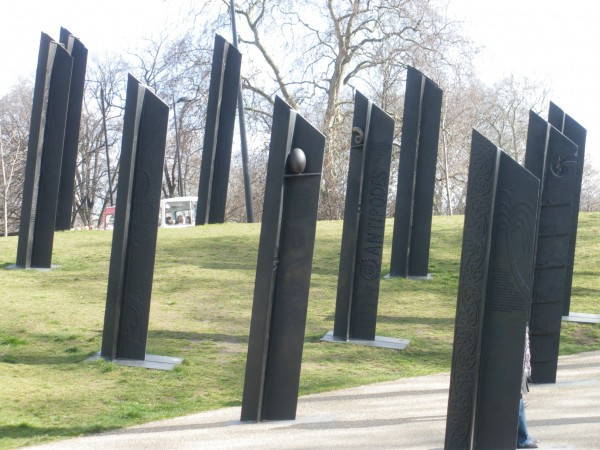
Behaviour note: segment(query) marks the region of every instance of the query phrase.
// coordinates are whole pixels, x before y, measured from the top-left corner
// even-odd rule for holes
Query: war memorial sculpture
[[[63,151],[73,64],[73,58],[63,46],[53,40],[49,35],[42,33],[40,43],[34,91],[27,156],[24,180],[16,263],[14,267],[27,269],[31,268],[48,269],[52,268],[52,256]]]
[[[409,341],[377,336],[375,332],[376,328],[382,258],[394,125],[394,120],[385,112],[361,93],[357,91],[355,95],[355,102],[351,138],[349,163],[336,302],[334,329],[321,339],[325,341],[357,343],[402,349]]]
[[[397,185],[390,270],[389,277],[399,277],[428,279],[428,270],[434,190],[443,92],[438,86],[419,71],[409,66],[407,76],[401,139],[399,168]]]
[[[228,187],[236,107],[240,86],[241,54],[236,48],[220,36],[216,34],[213,55],[211,75],[209,88],[207,110],[198,195],[198,200],[196,218],[196,225],[223,223],[225,219],[225,211]]]
[[[155,257],[159,209],[169,109],[167,105],[146,87],[142,85],[130,74],[128,79],[117,192],[116,213],[111,252],[105,313],[100,357],[120,364],[167,370],[182,362],[180,358],[175,358],[146,354],[146,348]]]
[[[295,420],[306,321],[325,140],[324,136],[279,97],[275,100],[258,256],[241,413],[241,421],[284,420]]]
[[[574,201],[572,220],[570,231],[569,248],[568,252],[566,282],[563,304],[563,320],[579,322],[587,322],[596,323],[600,322],[600,316],[581,313],[571,313],[570,306],[573,272],[577,234],[578,218],[580,206],[581,188],[583,176],[583,171],[585,159],[585,151],[587,130],[570,116],[565,113],[562,109],[552,102],[550,102],[548,117],[548,122],[562,133],[577,145],[577,151],[573,158],[576,162],[576,167]]]
[[[568,315],[586,131],[552,103],[548,122],[531,113],[525,169],[475,130],[472,139],[445,441],[445,448],[514,448],[515,442],[526,325],[531,325],[534,382],[555,382],[562,312]],[[241,421],[294,420],[296,414],[325,140],[324,136],[282,100],[276,97],[274,111],[241,413]],[[157,232],[157,224],[168,121],[168,106],[130,74],[124,120],[115,226],[113,235],[101,352],[95,356],[126,365],[168,370],[183,361],[179,358],[146,354]],[[70,228],[73,185],[87,49],[65,29],[61,29],[61,46],[42,33],[34,94],[16,267],[51,268],[53,231]],[[390,348],[403,348],[409,341],[379,337],[375,335],[394,123],[393,119],[361,93],[356,91],[334,327],[323,340],[335,342],[359,341]],[[442,91],[417,70],[409,67],[402,137],[391,276],[426,278]],[[196,224],[223,223],[236,103],[238,98],[241,54],[219,35],[215,39]]]
[[[530,308],[533,273],[534,246],[539,200],[539,180],[474,129],[472,138],[462,248],[445,440],[444,449],[516,448],[518,419],[525,341],[525,331]]]
[[[88,52],[85,46],[65,28],[61,28],[59,41],[73,58],[73,64],[69,95],[69,99],[61,168],[56,220],[55,230],[69,230],[71,226],[74,194],[74,188],[82,107],[84,92]]]
[[[571,251],[573,218],[576,214],[577,203],[576,198],[580,189],[581,179],[578,174],[577,145],[549,123],[533,112],[530,112],[525,159],[525,168],[541,180],[541,201],[536,242],[535,275],[534,275],[530,324],[532,383],[555,383],[556,377],[562,319],[565,297],[570,294],[570,276],[572,272]]]

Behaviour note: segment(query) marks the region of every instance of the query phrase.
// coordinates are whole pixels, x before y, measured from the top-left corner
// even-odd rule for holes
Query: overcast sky
[[[600,92],[597,87],[600,70],[600,10],[587,0],[506,0],[491,2],[479,0],[452,0],[451,11],[464,20],[466,34],[478,44],[484,47],[482,54],[477,63],[482,79],[489,84],[511,73],[543,81],[551,90],[550,99],[587,129],[586,159],[593,159],[595,164],[599,166],[600,124],[598,119],[600,107]]]
[[[600,11],[589,0],[505,0],[493,2],[481,0],[450,0],[450,14],[464,21],[465,33],[484,49],[477,62],[482,79],[489,84],[511,73],[544,81],[553,90],[549,98],[589,130],[585,156],[600,162],[597,148],[600,143],[600,126],[597,112],[600,105],[600,93],[596,86],[600,71]],[[0,72],[0,95],[4,94],[19,76],[33,74],[37,60],[40,32],[45,31],[58,41],[60,26],[68,29],[85,44],[91,55],[116,52],[141,46],[144,37],[154,30],[163,30],[166,23],[176,23],[181,12],[191,0],[105,0],[101,1],[81,0],[19,0],[0,3],[0,56],[3,62]]]
[[[90,57],[97,57],[106,53],[113,54],[139,47],[143,44],[143,39],[155,30],[163,30],[168,23],[179,15],[179,5],[187,4],[186,0],[173,0],[169,1],[157,0],[17,0],[0,2],[0,56],[3,62],[0,74],[0,95],[5,93],[19,76],[35,74],[41,31],[49,34],[54,40],[58,41],[61,26],[66,28],[86,46]]]

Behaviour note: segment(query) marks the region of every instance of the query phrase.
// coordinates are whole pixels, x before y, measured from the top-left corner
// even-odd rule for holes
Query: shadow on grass
[[[0,362],[8,364],[35,365],[63,365],[78,364],[82,362],[82,353],[62,356],[47,354],[29,354],[14,356],[10,355],[6,355],[0,358]],[[86,353],[84,359],[92,355],[90,353]]]
[[[590,288],[578,287],[576,286],[572,288],[572,294],[571,292],[572,297],[577,296],[586,297],[584,296],[600,297],[600,289]]]
[[[96,425],[75,427],[37,427],[24,423],[16,425],[6,425],[0,426],[0,435],[2,438],[19,439],[23,439],[45,437],[71,437],[102,432],[116,429],[113,427],[109,427]]]
[[[574,277],[583,276],[587,276],[596,277],[598,276],[598,272],[596,271],[589,271],[581,270],[577,270],[575,271],[574,272]]]
[[[0,356],[0,363],[11,364],[34,365],[66,365],[79,364],[83,362],[98,351],[86,351],[86,348],[82,347],[70,353],[63,354],[51,353],[27,353],[20,352],[17,356],[9,353]],[[172,339],[182,342],[182,346],[185,341],[197,343],[214,343],[237,344],[247,345],[248,341],[248,335],[239,334],[239,335],[219,333],[202,333],[181,331],[159,330],[149,330],[148,334],[148,338],[156,341]],[[36,341],[47,342],[56,337],[52,335],[34,335],[28,334],[25,339],[30,347],[37,347]],[[161,347],[155,341],[153,347]],[[101,336],[102,332],[96,331]]]
[[[201,333],[180,331],[158,330],[149,330],[148,335],[148,339],[167,339],[188,340],[194,342],[204,341],[211,342],[242,343],[248,343],[248,335],[235,335],[216,333]]]
[[[409,324],[434,325],[448,326],[453,327],[455,323],[455,317],[447,318],[419,317],[413,316],[385,316],[379,315],[377,319],[377,323]],[[331,314],[322,319],[325,321],[329,321],[333,322],[335,319],[335,315]]]
[[[167,261],[176,261],[182,264],[191,264],[197,267],[208,269],[231,270],[247,270],[255,268],[258,247],[256,243],[252,240],[227,236],[226,238],[202,237],[194,239],[190,241],[171,241],[166,245],[162,245],[160,249],[160,255]],[[199,253],[202,257],[198,258]]]
[[[449,318],[420,317],[412,316],[378,316],[378,322],[383,323],[406,324],[416,325],[420,324],[423,325],[435,325],[442,326],[453,327],[455,322],[455,317]]]
[[[160,255],[168,261],[177,261],[182,264],[190,264],[204,269],[252,271],[256,270],[259,242],[246,236],[234,237],[230,235],[225,237],[217,238],[213,236],[207,237],[197,237],[190,241],[169,241],[168,245],[161,245]],[[312,273],[319,275],[337,275],[339,267],[339,250],[333,239],[321,239],[315,243],[315,252],[318,244],[321,254],[320,258],[328,262],[320,266],[318,261],[314,261]],[[325,251],[333,246],[336,251]],[[202,254],[202,258],[198,258],[198,254]],[[329,264],[333,260],[335,264]]]

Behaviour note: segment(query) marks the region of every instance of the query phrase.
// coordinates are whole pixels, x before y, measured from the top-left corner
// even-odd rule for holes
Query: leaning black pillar
[[[323,340],[327,341],[363,343],[367,345],[378,345],[400,349],[406,347],[407,341],[378,337],[375,333],[376,327],[387,202],[394,124],[394,120],[386,113],[357,90],[355,97],[355,104],[351,140],[347,187],[335,314],[334,331],[326,334]]]
[[[282,420],[295,420],[296,412],[315,235],[324,146],[324,136],[281,99],[276,98],[273,119],[256,276],[241,415],[241,421]]]
[[[65,49],[46,34],[42,33],[40,43],[32,110],[24,184],[17,253],[16,267],[49,269],[52,265],[52,252],[63,147],[73,59]]]
[[[445,440],[445,449],[507,449],[516,447],[519,404],[525,342],[525,330],[529,311],[533,271],[534,246],[539,198],[539,180],[476,131],[473,131],[468,179],[460,272]]]
[[[171,369],[174,363],[180,363],[180,359],[146,355],[146,347],[155,256],[160,199],[169,107],[147,88],[139,83],[133,76],[129,75],[124,120],[116,208],[109,272],[101,357],[121,364],[160,369]]]
[[[241,54],[235,47],[226,41],[220,36],[216,34],[214,46],[204,139],[198,194],[196,225],[223,223],[225,219],[225,215],[235,116],[240,80]]]
[[[408,67],[401,139],[400,153],[390,270],[390,277],[428,278],[428,271],[433,203],[442,100],[443,92],[436,84],[414,68]]]
[[[570,317],[570,304],[576,243],[582,181],[584,165],[586,137],[587,130],[555,104],[550,102],[548,117],[548,122],[556,128],[577,145],[577,152],[573,158],[576,162],[575,170],[576,170],[574,185],[574,202],[569,233],[569,243],[567,264],[566,283],[563,302],[563,316]],[[577,321],[577,313],[570,320]]]
[[[569,286],[568,277],[570,262],[570,250],[572,226],[578,188],[577,155],[577,145],[535,113],[530,112],[525,160],[525,167],[541,180],[541,201],[538,230],[530,326],[531,343],[532,383],[555,383],[556,377],[564,299]]]
[[[69,101],[62,158],[55,230],[69,230],[71,226],[74,194],[74,186],[82,106],[84,90],[87,60],[87,48],[65,28],[61,28],[59,41],[73,58],[73,67],[69,93]]]

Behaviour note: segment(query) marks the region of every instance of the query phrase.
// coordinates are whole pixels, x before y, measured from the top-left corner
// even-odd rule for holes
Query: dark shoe
[[[538,445],[539,441],[535,440],[534,440],[530,443],[518,446],[517,448],[522,449],[527,449],[538,448]]]

